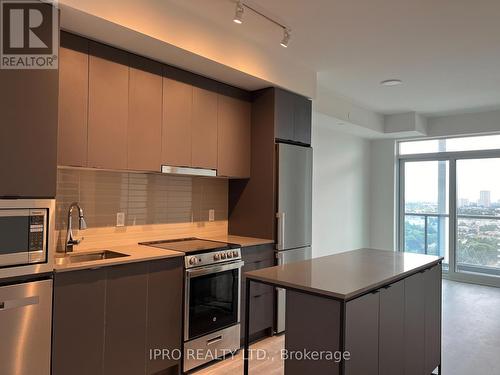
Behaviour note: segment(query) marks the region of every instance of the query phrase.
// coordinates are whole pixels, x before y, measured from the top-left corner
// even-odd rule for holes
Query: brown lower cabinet
[[[345,375],[388,375],[413,374],[423,375],[431,374],[441,362],[441,265],[437,265],[346,303],[345,343],[347,351],[351,352],[351,359],[345,362]]]
[[[285,347],[290,351],[301,351],[332,352],[346,350],[349,354],[349,359],[340,364],[331,360],[299,360],[291,358],[285,360],[285,372],[289,375],[301,375],[305,373],[355,375],[406,375],[410,374],[429,375],[441,364],[441,265],[439,264],[346,302],[289,290],[287,294],[286,327]],[[345,343],[342,348],[342,337]]]
[[[400,281],[380,290],[379,325],[379,343],[382,343],[379,347],[379,374],[390,375],[399,375],[404,374],[404,346],[400,344],[404,341],[405,319],[405,281]]]
[[[379,373],[378,365],[379,361],[378,355],[379,343],[379,294],[371,293],[351,301],[346,304],[346,338],[345,340],[346,350],[351,353],[352,359],[346,362],[346,374],[375,375]]]
[[[273,287],[262,284],[252,284],[250,305],[251,307],[250,334],[250,341],[252,342],[262,338],[273,334],[274,326],[275,304],[275,291]],[[257,270],[263,268],[271,267],[275,265],[274,248],[273,244],[264,244],[266,245],[251,246],[242,248],[242,258],[245,263],[242,269],[242,273]],[[244,337],[245,321],[246,291],[245,286],[246,278],[242,275],[241,288],[241,312],[240,316],[241,332],[241,343],[243,343]]]
[[[150,349],[181,349],[182,311],[182,258],[171,259],[120,265],[91,270],[70,271],[56,274],[54,280],[53,350],[52,359],[52,375],[99,375],[180,374],[180,361],[171,359],[150,359]]]

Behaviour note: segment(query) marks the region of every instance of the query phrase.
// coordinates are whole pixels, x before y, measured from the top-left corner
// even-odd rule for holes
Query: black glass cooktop
[[[227,250],[230,249],[235,248],[238,246],[229,243],[207,240],[200,239],[196,238],[183,238],[185,239],[163,240],[147,242],[142,242],[138,244],[145,245],[165,249],[177,251],[187,253],[196,253]]]

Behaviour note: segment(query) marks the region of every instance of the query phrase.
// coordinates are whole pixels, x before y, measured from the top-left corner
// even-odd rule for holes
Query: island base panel
[[[317,374],[340,374],[340,364],[326,357],[325,352],[341,351],[341,314],[342,304],[338,301],[308,294],[288,290],[286,296],[286,325],[285,346],[289,358],[285,358],[285,374],[290,375]],[[323,353],[323,359],[307,360],[296,357],[303,355],[304,351],[312,353]]]

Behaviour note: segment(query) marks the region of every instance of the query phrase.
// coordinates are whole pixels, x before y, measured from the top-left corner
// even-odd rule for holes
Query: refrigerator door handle
[[[284,249],[285,235],[285,213],[283,212],[279,212],[275,215],[278,220],[278,237],[277,250],[282,250]]]

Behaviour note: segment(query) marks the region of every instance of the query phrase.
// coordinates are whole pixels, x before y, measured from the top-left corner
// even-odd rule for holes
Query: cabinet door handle
[[[375,294],[374,295],[379,293],[381,291],[379,290],[374,290],[376,291],[372,291],[371,294]]]
[[[383,287],[383,288],[387,290],[388,289],[392,287],[392,285],[387,285]]]

